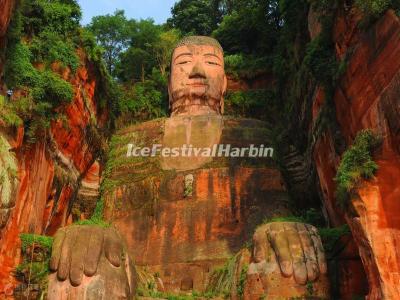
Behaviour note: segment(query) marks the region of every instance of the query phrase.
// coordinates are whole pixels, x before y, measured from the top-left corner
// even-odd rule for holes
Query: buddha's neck
[[[176,109],[172,111],[171,116],[181,116],[194,115],[192,116],[201,115],[219,115],[219,112],[218,112],[214,109],[208,105],[194,104],[189,105],[181,106]]]

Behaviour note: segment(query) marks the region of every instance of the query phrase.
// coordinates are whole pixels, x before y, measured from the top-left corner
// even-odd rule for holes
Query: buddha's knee
[[[329,299],[329,280],[327,274],[327,267],[323,247],[316,228],[307,224],[292,222],[278,222],[264,225],[258,228],[253,238],[253,250],[251,262],[247,273],[247,277],[244,294],[246,299],[289,299],[298,298]]]
[[[123,246],[123,242],[117,231],[112,228],[105,228],[90,226],[70,226],[72,227],[62,229],[56,234],[52,252],[50,267],[54,272],[49,277],[48,300],[63,300],[120,299],[132,299],[136,290],[136,273],[132,262],[126,252]]]

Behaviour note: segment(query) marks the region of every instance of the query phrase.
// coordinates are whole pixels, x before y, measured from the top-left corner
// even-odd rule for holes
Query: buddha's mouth
[[[192,84],[187,84],[188,86],[195,87],[206,87],[207,85],[208,84],[200,83],[190,83]]]
[[[191,82],[187,83],[187,86],[196,87],[205,87],[209,85],[205,82],[206,81],[202,79],[198,79],[196,80],[192,80]]]

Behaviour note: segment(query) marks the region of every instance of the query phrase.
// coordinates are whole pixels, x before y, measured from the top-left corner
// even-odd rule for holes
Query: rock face
[[[158,273],[167,291],[193,290],[204,291],[213,268],[224,263],[231,255],[235,254],[252,235],[256,226],[262,222],[264,218],[288,214],[288,197],[279,171],[270,158],[241,159],[190,157],[169,158],[125,157],[128,143],[139,145],[163,144],[175,147],[188,138],[188,143],[196,147],[211,147],[215,141],[225,145],[230,144],[235,147],[261,144],[268,140],[268,131],[263,122],[247,119],[223,119],[217,116],[211,117],[206,115],[189,118],[174,117],[173,119],[150,121],[137,126],[125,129],[113,138],[112,153],[115,154],[108,163],[113,167],[106,196],[105,211],[106,218],[114,223],[126,240],[129,251],[139,266],[147,266],[152,273]],[[205,132],[216,132],[214,137]]]
[[[97,188],[99,183],[99,166],[94,163],[98,156],[101,137],[96,130],[104,125],[101,120],[105,120],[106,116],[100,110],[94,98],[97,78],[92,74],[90,64],[79,68],[76,74],[63,73],[64,78],[70,81],[75,89],[75,95],[72,102],[66,107],[64,112],[67,120],[67,126],[61,122],[53,123],[47,139],[30,144],[23,140],[23,128],[11,133],[4,129],[1,138],[7,140],[13,151],[17,166],[16,177],[18,184],[7,203],[7,208],[3,203],[1,208],[0,251],[0,299],[5,291],[15,287],[15,280],[12,276],[12,271],[19,262],[20,258],[20,248],[19,233],[25,233],[46,234],[51,236],[59,227],[67,225],[69,221],[71,200],[82,194],[88,193],[88,188]],[[91,195],[96,192],[92,190]]]
[[[345,219],[351,229],[368,278],[369,288],[368,299],[400,299],[399,279],[400,264],[399,260],[400,218],[398,214],[400,207],[400,191],[398,184],[400,177],[400,155],[398,143],[399,139],[400,117],[399,109],[400,105],[400,20],[394,11],[389,11],[367,30],[358,28],[360,17],[358,13],[339,14],[335,24],[334,36],[338,58],[343,58],[346,53],[352,53],[349,58],[347,69],[335,93],[334,100],[340,130],[349,146],[359,130],[369,128],[383,137],[382,147],[374,157],[379,169],[374,179],[363,183],[357,192],[358,196],[352,199],[352,208],[344,213],[338,209],[335,199],[335,185],[334,178],[340,157],[335,150],[333,134],[327,131],[317,141],[314,150],[314,155],[323,194],[325,207],[332,223],[338,225]],[[317,112],[322,98],[317,93],[313,104]]]
[[[0,9],[1,13],[0,18],[0,37],[4,37],[6,33],[11,16],[13,8],[15,4],[15,1],[13,0],[4,0],[0,2]]]
[[[7,30],[12,14],[13,9],[15,4],[15,0],[3,0],[1,1],[0,2],[0,50],[1,48],[2,50],[5,45],[5,37]],[[3,57],[0,57],[0,74],[2,74],[3,66]]]

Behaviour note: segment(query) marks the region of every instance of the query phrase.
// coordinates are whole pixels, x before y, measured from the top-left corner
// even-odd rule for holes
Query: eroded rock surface
[[[14,288],[17,284],[11,272],[20,261],[20,246],[19,233],[31,233],[53,235],[56,230],[72,221],[69,217],[68,211],[70,202],[81,185],[82,180],[90,170],[99,171],[99,168],[91,168],[98,156],[102,137],[98,132],[98,128],[103,126],[107,118],[107,113],[100,110],[95,100],[96,78],[90,65],[80,67],[76,74],[71,74],[68,69],[61,70],[54,64],[53,69],[61,74],[64,78],[72,83],[75,94],[71,103],[65,107],[66,122],[68,127],[61,121],[52,123],[50,133],[47,140],[39,141],[33,144],[28,144],[23,140],[24,132],[22,127],[4,135],[11,147],[16,159],[17,167],[16,178],[18,182],[18,187],[9,202],[13,204],[7,212],[1,215],[0,244],[0,298],[3,291]],[[81,54],[82,61],[86,64],[85,55]],[[92,124],[95,119],[97,124]]]
[[[340,158],[335,150],[332,132],[326,132],[319,138],[314,149],[314,155],[325,203],[330,220],[338,226],[344,218],[352,230],[368,279],[369,287],[368,299],[396,299],[400,298],[399,281],[400,267],[398,253],[400,221],[398,213],[400,208],[398,183],[400,178],[400,157],[398,145],[399,135],[399,111],[400,41],[400,21],[395,12],[390,10],[366,31],[361,30],[358,26],[360,15],[356,13],[339,14],[335,24],[335,43],[338,57],[343,58],[346,53],[351,52],[346,72],[336,90],[334,98],[339,126],[347,144],[351,144],[355,136],[360,130],[369,128],[383,137],[382,149],[374,157],[379,169],[374,180],[363,183],[356,198],[352,199],[352,209],[344,213],[339,210],[335,201],[335,184],[333,180]],[[321,97],[316,96],[314,106],[318,108]],[[350,265],[348,272],[355,266]]]

